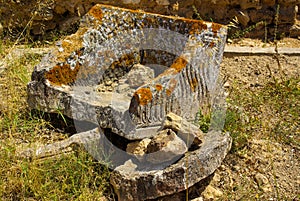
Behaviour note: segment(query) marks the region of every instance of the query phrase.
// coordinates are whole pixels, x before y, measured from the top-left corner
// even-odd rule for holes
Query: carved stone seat
[[[112,140],[137,141],[156,138],[158,133],[163,130],[162,125],[168,114],[173,113],[186,121],[185,125],[191,125],[196,119],[198,111],[209,111],[217,97],[219,68],[222,58],[227,30],[225,26],[214,23],[171,16],[165,16],[138,11],[97,4],[82,18],[78,31],[59,42],[33,71],[31,81],[28,85],[28,104],[32,108],[51,113],[59,112],[76,120],[92,122],[99,128],[90,132],[99,136],[93,139],[80,141],[96,159],[101,160],[105,157],[98,154],[115,143],[106,139],[105,133],[108,129],[117,136]],[[114,147],[113,153],[109,157],[117,163],[111,167],[115,168],[111,180],[121,200],[143,200],[152,199],[186,189],[212,173],[221,163],[231,146],[231,140],[228,134],[223,135],[220,131],[211,131],[202,138],[201,145],[195,151],[189,149],[194,139],[188,143],[177,129],[176,133],[188,147],[180,150],[190,150],[185,153],[181,153],[171,161],[166,164],[148,168],[132,154]],[[188,157],[200,164],[189,163],[189,168],[183,166]],[[137,195],[146,187],[152,191],[143,195]],[[186,183],[185,171],[188,171],[190,181]]]

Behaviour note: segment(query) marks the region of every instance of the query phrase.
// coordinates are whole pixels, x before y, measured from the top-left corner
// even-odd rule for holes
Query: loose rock
[[[161,131],[155,136],[153,138],[147,147],[147,158],[146,160],[154,164],[157,164],[173,160],[180,158],[183,154],[185,154],[188,149],[184,141],[179,138],[172,130],[167,129]]]
[[[208,200],[213,200],[217,198],[222,196],[223,194],[219,189],[215,188],[210,185],[208,186],[207,186],[205,190],[202,194],[203,197]]]

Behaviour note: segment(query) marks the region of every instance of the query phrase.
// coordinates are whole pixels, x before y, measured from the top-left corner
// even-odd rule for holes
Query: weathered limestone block
[[[231,145],[231,139],[229,135],[216,132],[208,132],[205,136],[204,142],[200,148],[187,154],[176,163],[169,166],[164,169],[156,169],[149,171],[140,170],[139,165],[130,160],[116,168],[111,175],[111,181],[119,200],[124,201],[130,200],[139,201],[157,198],[161,196],[170,195],[184,190],[194,185],[214,172],[217,167],[219,167],[222,161],[230,149]]]
[[[28,85],[28,102],[30,107],[48,112],[60,112],[74,119],[94,122],[103,128],[111,128],[114,132],[132,141],[154,136],[159,128],[166,114],[172,112],[186,119],[193,119],[199,107],[204,106],[209,102],[217,80],[219,68],[222,57],[226,35],[226,27],[213,23],[174,17],[170,17],[102,5],[96,5],[82,18],[79,30],[58,43],[56,47],[49,53],[35,69],[32,75],[32,80]],[[123,84],[118,82],[137,71],[132,68],[137,64],[149,65],[144,62],[145,57],[152,64],[158,61],[167,65],[154,79],[149,80],[152,75],[148,74],[146,79],[131,79],[126,84],[138,86],[133,95],[127,92],[123,93],[116,89]],[[149,49],[154,50],[154,54],[148,54]],[[190,107],[181,107],[186,104]]]

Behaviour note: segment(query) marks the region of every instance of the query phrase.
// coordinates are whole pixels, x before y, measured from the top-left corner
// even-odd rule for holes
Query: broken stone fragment
[[[188,149],[184,141],[177,136],[175,132],[169,129],[168,129],[160,131],[156,136],[153,137],[153,138],[149,144],[148,143],[147,150],[146,161],[156,164],[167,162],[172,160],[176,161],[178,159],[184,154],[185,154]]]
[[[155,77],[154,74],[154,70],[149,67],[139,64],[135,64],[132,68],[128,73],[128,74],[124,76],[125,82],[128,83],[131,88],[135,89],[151,81]]]
[[[153,164],[158,164],[168,162],[172,160],[175,161],[181,157],[188,150],[187,146],[183,140],[177,136],[175,132],[169,129],[159,131],[152,139],[147,138],[137,142],[133,142],[128,144],[126,151],[133,154],[137,156],[138,159],[142,162],[149,162]]]
[[[193,145],[197,145],[199,146],[202,142],[203,144],[204,137],[203,132],[195,125],[191,123],[179,116],[173,113],[169,113],[166,117],[163,123],[163,128],[166,129],[170,129],[174,130],[177,134],[187,145],[188,146]]]
[[[184,155],[180,160],[164,168],[159,168],[151,169],[150,164],[146,163],[142,168],[139,164],[133,161],[128,161],[124,164],[119,166],[112,172],[110,181],[120,201],[138,201],[155,199],[162,196],[171,195],[175,193],[183,191],[197,183],[212,174],[221,164],[231,147],[231,138],[228,133],[224,134],[219,132],[212,131],[204,135],[204,141],[201,147]]]
[[[146,138],[140,141],[133,142],[128,144],[127,147],[126,151],[129,153],[131,153],[135,155],[142,156],[147,152],[147,147],[151,141],[151,139],[150,138]]]

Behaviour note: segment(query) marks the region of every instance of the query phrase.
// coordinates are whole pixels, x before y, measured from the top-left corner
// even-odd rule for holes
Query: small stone
[[[126,81],[125,82],[132,88],[136,88],[154,79],[154,70],[149,67],[139,64],[135,64],[130,71],[125,77]]]
[[[137,155],[144,155],[147,150],[147,147],[151,141],[151,139],[147,138],[144,139],[140,141],[134,142],[128,144],[127,147],[126,151],[129,153],[131,153]]]
[[[186,145],[185,142],[178,137],[175,132],[169,129],[168,129],[160,131],[156,136],[155,135],[147,147],[147,161],[152,163],[155,164],[166,162],[171,160],[175,158],[177,159],[181,156],[188,150]]]
[[[264,185],[268,183],[268,181],[267,177],[260,173],[258,173],[254,176],[256,177],[254,178],[256,183],[260,186]]]
[[[112,81],[111,80],[107,80],[105,83],[106,86],[111,86],[112,85]]]
[[[215,173],[213,179],[212,180],[217,183],[219,183],[221,180],[221,176],[219,174]]]
[[[190,201],[203,201],[203,197],[200,197],[196,198]]]
[[[186,142],[187,146],[190,146],[192,144],[196,145],[200,145],[203,141],[204,137],[203,133],[198,127],[193,124],[189,123],[188,121],[177,115],[173,113],[168,113],[163,123],[163,128],[169,128],[175,131],[180,138],[181,138]]]
[[[210,184],[209,187],[208,185],[202,194],[203,198],[208,200],[212,199],[213,200],[217,198],[222,196],[223,194],[223,192],[218,189],[213,187]]]
[[[272,190],[271,186],[267,177],[260,173],[257,173],[254,178],[254,179],[257,184],[261,189],[262,191],[266,193],[267,192],[271,192]]]

